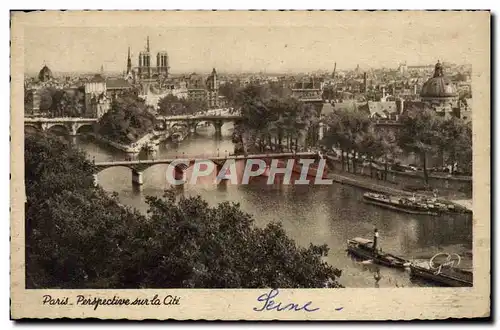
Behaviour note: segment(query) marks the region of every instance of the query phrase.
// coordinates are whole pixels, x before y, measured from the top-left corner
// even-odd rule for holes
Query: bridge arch
[[[67,135],[67,134],[71,133],[71,129],[66,126],[68,125],[57,123],[48,125],[46,130],[51,133],[55,133],[55,134],[59,133]]]
[[[25,123],[24,127],[25,133],[37,133],[42,132],[42,128],[38,125],[31,123]]]
[[[94,128],[93,124],[85,123],[77,125],[76,129],[76,133],[79,134],[93,132],[93,128]]]
[[[133,167],[125,165],[119,164],[116,165],[111,165],[104,167],[98,167],[95,173],[98,174],[100,174],[110,169],[115,168],[124,168],[129,170],[130,171],[136,170]]]

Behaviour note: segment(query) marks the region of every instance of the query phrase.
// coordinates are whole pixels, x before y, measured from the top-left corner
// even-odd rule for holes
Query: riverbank
[[[339,172],[335,170],[329,170],[327,177],[338,183],[360,188],[379,193],[395,195],[412,196],[414,193],[402,189],[401,185],[392,182],[373,179],[369,177],[364,177],[355,174],[344,172]],[[472,212],[472,199],[466,199],[463,193],[446,191],[446,194],[440,194],[439,198],[466,208]],[[433,197],[433,192],[419,192],[419,195],[423,195]]]
[[[143,148],[152,143],[152,140],[156,140],[156,142],[164,141],[170,137],[170,134],[167,132],[163,133],[157,132],[152,132],[154,133],[149,133],[133,143],[128,145],[116,142],[109,139],[97,133],[90,133],[89,136],[91,136],[96,140],[100,142],[104,143],[116,149],[126,153],[134,154],[138,154]]]

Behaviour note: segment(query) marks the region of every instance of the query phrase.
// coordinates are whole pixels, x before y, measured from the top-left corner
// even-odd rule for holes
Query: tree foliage
[[[274,146],[277,150],[298,150],[300,143],[305,148],[305,142],[313,142],[308,138],[310,130],[315,128],[318,124],[319,115],[313,107],[289,96],[286,90],[280,86],[273,84],[268,85],[254,84],[250,84],[244,88],[240,89],[235,96],[235,103],[240,111],[243,118],[242,124],[250,139],[253,142],[258,146],[259,151],[264,151],[265,148]]]
[[[354,165],[352,171],[356,172],[356,163],[359,155],[365,156],[370,162],[371,167],[372,162],[383,157],[382,162],[385,168],[385,177],[387,177],[388,166],[389,160],[395,160],[403,151],[412,152],[420,156],[424,175],[424,181],[428,184],[428,170],[427,161],[430,156],[436,156],[440,151],[446,164],[452,164],[457,162],[461,170],[467,173],[472,173],[472,128],[471,123],[467,123],[455,116],[443,117],[438,115],[435,111],[428,109],[408,109],[400,118],[400,129],[395,133],[389,130],[375,129],[375,124],[368,117],[366,113],[355,110],[341,109],[336,110],[325,118],[328,129],[321,142],[329,149],[333,147],[341,150],[342,167],[350,171],[350,164]]]
[[[120,205],[116,199],[93,185],[94,165],[85,159],[85,155],[57,137],[39,133],[25,137],[26,194],[26,288],[199,288],[338,287],[339,270],[327,264],[321,259],[329,252],[326,246],[299,247],[287,235],[279,224],[270,224],[263,228],[256,227],[251,216],[241,211],[238,205],[225,202],[211,208],[201,197],[178,198],[170,191],[162,198],[148,197],[149,210],[146,216]]]
[[[154,128],[156,119],[153,114],[148,111],[146,106],[144,100],[133,94],[127,94],[116,98],[112,101],[111,108],[108,112],[103,115],[99,121],[99,133],[107,138],[117,142],[127,144],[135,142],[146,134],[150,133]]]
[[[160,114],[165,116],[182,115],[186,115],[193,114],[197,112],[206,110],[208,107],[207,102],[203,100],[180,98],[174,95],[169,94],[159,100],[158,105]]]
[[[37,91],[40,99],[39,110],[52,117],[80,117],[84,116],[85,108],[85,93],[83,87],[75,89],[57,89],[52,87],[48,87]],[[31,108],[31,104],[33,100],[31,91],[29,97],[25,97],[25,105],[29,105],[25,109]]]
[[[409,152],[414,152],[415,154],[420,155],[424,176],[424,182],[428,184],[428,171],[427,160],[430,154],[436,152],[442,135],[441,127],[442,127],[443,118],[436,115],[435,111],[427,108],[418,110],[414,109],[409,109],[401,116],[400,121],[402,125],[398,135],[398,142],[402,149]]]

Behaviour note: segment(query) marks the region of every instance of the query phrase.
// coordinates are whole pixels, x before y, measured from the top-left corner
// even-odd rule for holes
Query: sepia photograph
[[[12,130],[16,130],[21,171],[13,184],[18,192],[16,225],[11,228],[20,235],[18,290],[38,295],[32,302],[44,313],[65,313],[67,308],[112,313],[111,306],[138,307],[149,305],[182,305],[188,291],[171,289],[250,289],[247,312],[252,318],[267,317],[256,312],[295,312],[295,319],[325,309],[313,295],[297,300],[290,289],[321,289],[322,296],[365,292],[383,298],[386,288],[403,296],[441,294],[448,297],[453,287],[480,300],[489,297],[489,221],[489,184],[489,12],[267,12],[259,18],[249,12],[54,12],[12,13],[15,66],[13,85]],[[145,296],[126,297],[121,289],[147,290]],[[342,313],[345,305],[331,306],[332,313]],[[484,202],[478,217],[477,193]],[[478,304],[484,314],[490,304]]]

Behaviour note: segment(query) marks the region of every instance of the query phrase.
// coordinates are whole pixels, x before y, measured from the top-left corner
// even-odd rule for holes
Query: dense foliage
[[[287,90],[275,84],[259,85],[252,85],[239,89],[234,96],[233,102],[240,111],[243,118],[242,123],[248,136],[249,143],[256,145],[259,151],[263,151],[267,147],[271,147],[277,150],[299,150],[299,147],[303,147],[314,145],[317,141],[317,132],[319,120],[319,113],[310,105],[304,103],[290,96]]]
[[[153,131],[156,119],[154,115],[149,111],[144,101],[133,93],[129,93],[116,98],[112,101],[111,108],[108,112],[103,115],[99,121],[99,134],[109,139],[120,143],[129,144],[136,141],[145,135]]]
[[[44,134],[26,135],[25,145],[26,217],[26,284],[28,288],[175,288],[187,287],[202,288],[325,287],[338,287],[337,278],[341,272],[321,260],[328,250],[326,246],[298,247],[286,234],[279,224],[270,224],[263,228],[255,227],[251,216],[241,211],[237,204],[224,203],[211,207],[199,197],[178,199],[171,191],[162,199],[148,197],[149,209],[147,216],[120,206],[115,197],[109,196],[99,188],[93,186],[93,166],[81,152],[62,140]]]
[[[40,102],[39,107],[40,111],[46,113],[47,116],[54,117],[80,117],[84,116],[85,108],[85,92],[83,86],[76,89],[57,89],[52,87],[44,88],[38,91],[37,92],[40,98]],[[26,110],[30,109],[33,101],[33,96],[32,91],[26,90],[25,93],[25,108]]]
[[[446,118],[439,116],[431,109],[409,109],[402,114],[399,121],[401,125],[396,133],[387,130],[377,129],[366,113],[361,111],[338,109],[325,118],[328,128],[322,143],[329,149],[333,147],[341,150],[342,167],[346,164],[348,172],[351,163],[353,167],[353,172],[356,172],[356,165],[362,155],[370,161],[370,166],[374,160],[384,157],[385,172],[387,172],[388,159],[394,160],[403,151],[412,152],[420,156],[425,183],[428,183],[428,167],[427,163],[429,156],[441,154],[444,163],[449,164],[458,163],[462,171],[470,173],[472,169],[472,128],[471,123],[467,123],[453,116]]]
[[[197,112],[206,110],[208,106],[206,101],[193,99],[179,98],[176,96],[169,94],[159,100],[158,103],[159,111],[158,109],[159,114],[166,116],[179,115],[184,115],[193,114]]]

